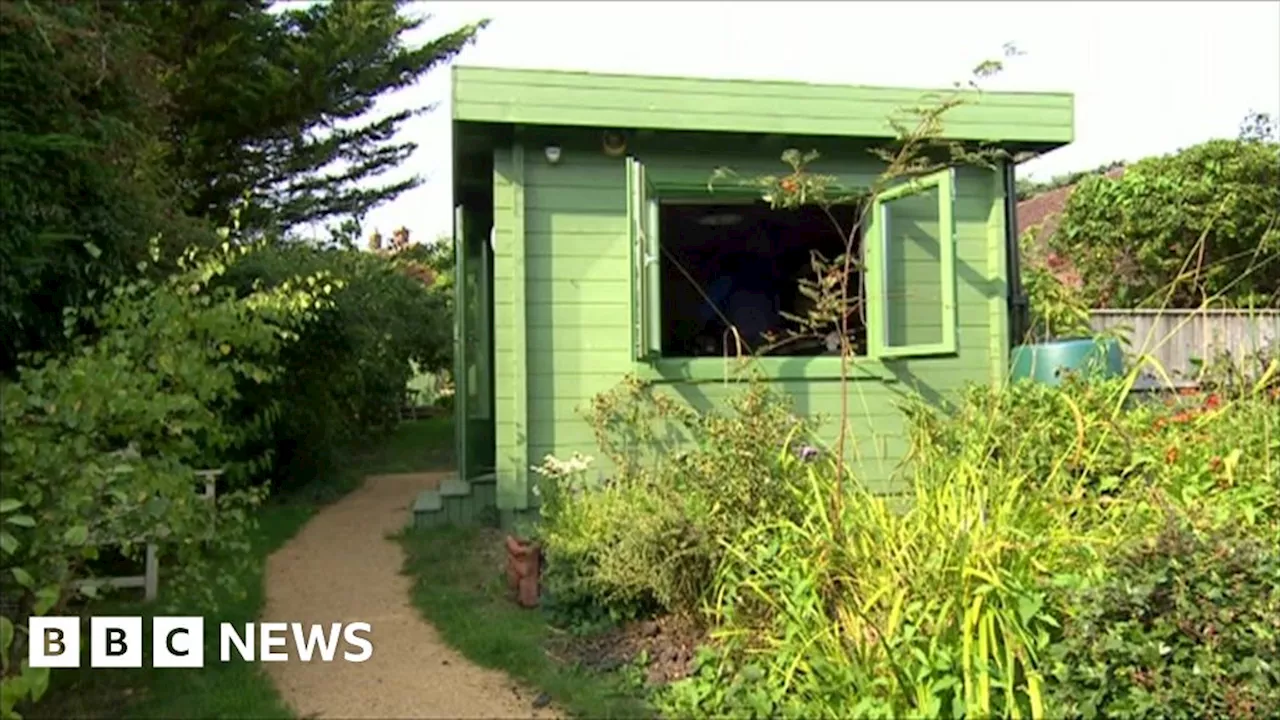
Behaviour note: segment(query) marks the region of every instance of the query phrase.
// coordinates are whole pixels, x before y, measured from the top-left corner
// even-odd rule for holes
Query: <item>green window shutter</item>
[[[658,204],[652,186],[647,179],[643,164],[633,158],[627,157],[628,216],[632,253],[632,307],[633,343],[635,359],[647,360],[659,357],[661,346],[661,312],[659,288],[660,278],[660,250],[658,242]]]
[[[899,185],[880,194],[874,200],[865,246],[869,354],[874,358],[915,357],[954,354],[957,350],[957,318],[954,217],[954,171],[949,169]]]

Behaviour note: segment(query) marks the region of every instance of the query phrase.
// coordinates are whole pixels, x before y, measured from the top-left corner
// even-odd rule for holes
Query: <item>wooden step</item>
[[[438,490],[429,490],[422,490],[418,495],[413,506],[413,510],[414,514],[425,513],[438,512],[442,510],[443,504],[442,498]]]
[[[451,525],[473,525],[492,521],[496,513],[496,475],[486,475],[467,480],[456,477],[450,477],[441,482],[438,489],[424,490],[417,496],[412,509],[412,527],[417,529]]]
[[[471,484],[467,481],[456,477],[452,477],[445,480],[440,484],[439,491],[442,498],[464,497],[471,495]]]

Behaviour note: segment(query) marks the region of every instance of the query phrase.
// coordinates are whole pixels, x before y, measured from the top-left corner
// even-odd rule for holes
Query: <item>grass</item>
[[[207,629],[222,622],[242,623],[256,621],[264,602],[262,575],[266,558],[295,534],[322,505],[312,498],[334,494],[306,491],[273,500],[260,510],[248,571],[239,566],[213,566],[211,573],[234,573],[247,593],[239,597],[221,592],[217,612],[206,616],[206,666],[200,671],[148,668],[149,647],[144,647],[144,668],[123,670],[81,669],[53,672],[52,687],[44,700],[24,713],[26,718],[160,718],[176,720],[184,718],[250,718],[266,720],[293,717],[259,664],[240,661],[223,664],[216,661],[218,651],[216,635]],[[316,482],[332,487],[355,488],[363,475],[433,469],[449,465],[452,451],[452,424],[447,417],[408,422],[364,452],[350,454],[337,472]],[[92,607],[93,614],[152,615],[196,614],[183,608],[184,598],[172,597],[175,607],[162,609],[119,597]],[[165,601],[163,579],[160,600]],[[149,628],[144,633],[150,643]]]
[[[454,446],[453,421],[451,416],[442,416],[403,423],[398,430],[383,440],[377,451],[357,460],[363,475],[426,471],[452,468],[454,461]]]
[[[449,643],[476,664],[504,671],[512,677],[546,693],[554,703],[575,716],[595,718],[652,717],[656,715],[644,701],[641,679],[627,668],[609,673],[593,672],[559,661],[546,651],[556,632],[541,611],[522,609],[510,599],[500,570],[504,556],[500,534],[490,529],[468,528],[438,528],[407,533],[401,537],[408,553],[407,571],[415,580],[411,600]]]

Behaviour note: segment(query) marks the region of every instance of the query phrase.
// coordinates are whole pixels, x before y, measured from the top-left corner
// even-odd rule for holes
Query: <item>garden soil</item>
[[[310,624],[370,622],[373,656],[365,663],[299,661],[290,642],[290,661],[263,664],[282,696],[300,718],[540,718],[561,716],[553,707],[533,708],[538,694],[518,686],[503,673],[474,665],[448,646],[410,603],[411,579],[401,573],[405,559],[400,545],[388,537],[404,528],[412,501],[420,490],[437,485],[445,473],[370,476],[358,490],[320,512],[288,543],[269,558],[266,573],[266,606],[261,620]]]

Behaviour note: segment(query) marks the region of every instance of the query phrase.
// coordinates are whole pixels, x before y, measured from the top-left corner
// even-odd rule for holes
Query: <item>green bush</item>
[[[623,620],[661,611],[695,615],[711,586],[712,573],[725,546],[755,524],[804,512],[793,502],[792,487],[804,479],[798,463],[787,461],[806,427],[764,384],[753,384],[722,412],[700,413],[632,378],[594,399],[589,415],[616,475],[608,482],[561,493],[552,506],[544,499],[541,538],[547,551],[547,586],[560,612],[576,618],[610,617]]]
[[[670,490],[682,499],[687,511],[717,545],[757,523],[784,516],[800,516],[792,500],[792,489],[804,480],[800,465],[786,461],[797,454],[811,434],[812,425],[794,414],[787,399],[762,382],[750,382],[721,408],[701,413],[669,395],[632,378],[594,398],[589,414],[599,444],[615,467],[619,478],[644,482]]]
[[[1280,716],[1280,551],[1273,536],[1265,539],[1229,531],[1198,532],[1183,523],[1175,523],[1158,536],[1141,541],[1118,558],[1102,582],[1074,591],[1066,603],[1072,609],[1065,622],[1061,640],[1053,647],[1052,704],[1055,716],[1093,718],[1272,718]]]
[[[1035,231],[1028,231],[1020,239],[1022,257],[1021,278],[1029,305],[1029,327],[1018,329],[1026,335],[1021,340],[1029,343],[1068,338],[1091,337],[1095,334],[1090,324],[1090,305],[1073,278],[1068,274],[1061,258],[1056,254],[1043,252],[1037,243]]]
[[[698,528],[684,514],[672,494],[648,486],[626,482],[593,489],[565,501],[560,511],[540,531],[547,563],[545,582],[553,613],[564,623],[575,626],[606,620],[614,622],[639,618],[667,608],[694,609],[710,573],[709,549]]]
[[[1280,306],[1280,223],[1280,143],[1272,139],[1212,140],[1166,156],[1147,158],[1128,166],[1120,178],[1090,177],[1081,182],[1071,194],[1059,226],[1050,240],[1051,247],[1072,261],[1083,283],[1082,294],[1094,307],[1162,307],[1198,307],[1207,298],[1218,296],[1233,305]]]
[[[262,248],[231,268],[224,282],[244,295],[258,288],[286,288],[297,274],[312,276],[331,289],[331,303],[300,331],[299,340],[283,350],[278,360],[282,370],[278,380],[247,398],[241,410],[251,417],[266,403],[279,407],[277,424],[259,436],[259,449],[276,452],[270,476],[255,466],[244,477],[260,480],[272,476],[280,486],[303,484],[325,473],[335,459],[335,452],[398,419],[415,366],[430,373],[449,367],[452,355],[452,326],[444,294],[431,289],[393,258],[346,249],[284,244]]]
[[[224,489],[217,497],[215,534],[213,509],[197,495],[196,471],[213,466],[224,453],[236,452],[246,436],[230,411],[250,388],[272,382],[280,368],[272,362],[325,303],[325,289],[304,283],[239,296],[210,286],[243,251],[232,250],[206,258],[184,257],[186,270],[157,285],[146,281],[108,286],[101,307],[65,311],[68,329],[85,324],[95,329],[91,337],[72,335],[73,352],[26,359],[15,381],[0,381],[3,438],[0,447],[5,479],[0,497],[0,588],[7,604],[0,622],[0,654],[5,670],[4,717],[24,698],[38,700],[47,684],[48,672],[12,662],[26,651],[26,618],[63,610],[76,595],[97,596],[97,584],[77,590],[74,582],[89,576],[90,564],[104,547],[118,547],[137,562],[146,544],[155,540],[169,556],[166,584],[201,589],[207,601],[215,589],[202,574],[211,553],[241,552],[253,517],[248,512],[262,494]]]
[[[212,597],[214,589],[202,575],[211,556],[239,553],[264,489],[247,485],[273,475],[302,485],[319,472],[335,447],[384,426],[399,410],[413,362],[432,369],[448,362],[451,335],[440,297],[394,260],[358,252],[275,245],[229,246],[209,255],[190,250],[177,263],[181,270],[159,283],[142,280],[105,286],[98,305],[64,311],[64,328],[71,352],[25,356],[14,381],[0,382],[5,478],[0,500],[0,587],[6,600],[0,631],[5,671],[4,717],[22,700],[38,700],[47,683],[47,670],[32,670],[10,661],[25,652],[23,628],[29,616],[60,610],[79,593],[96,598],[98,586],[76,590],[72,581],[91,575],[100,547],[118,546],[135,562],[149,541],[164,541],[167,586],[191,585]],[[217,494],[217,534],[211,533],[214,514],[198,496],[195,471],[213,467],[229,470]]]

